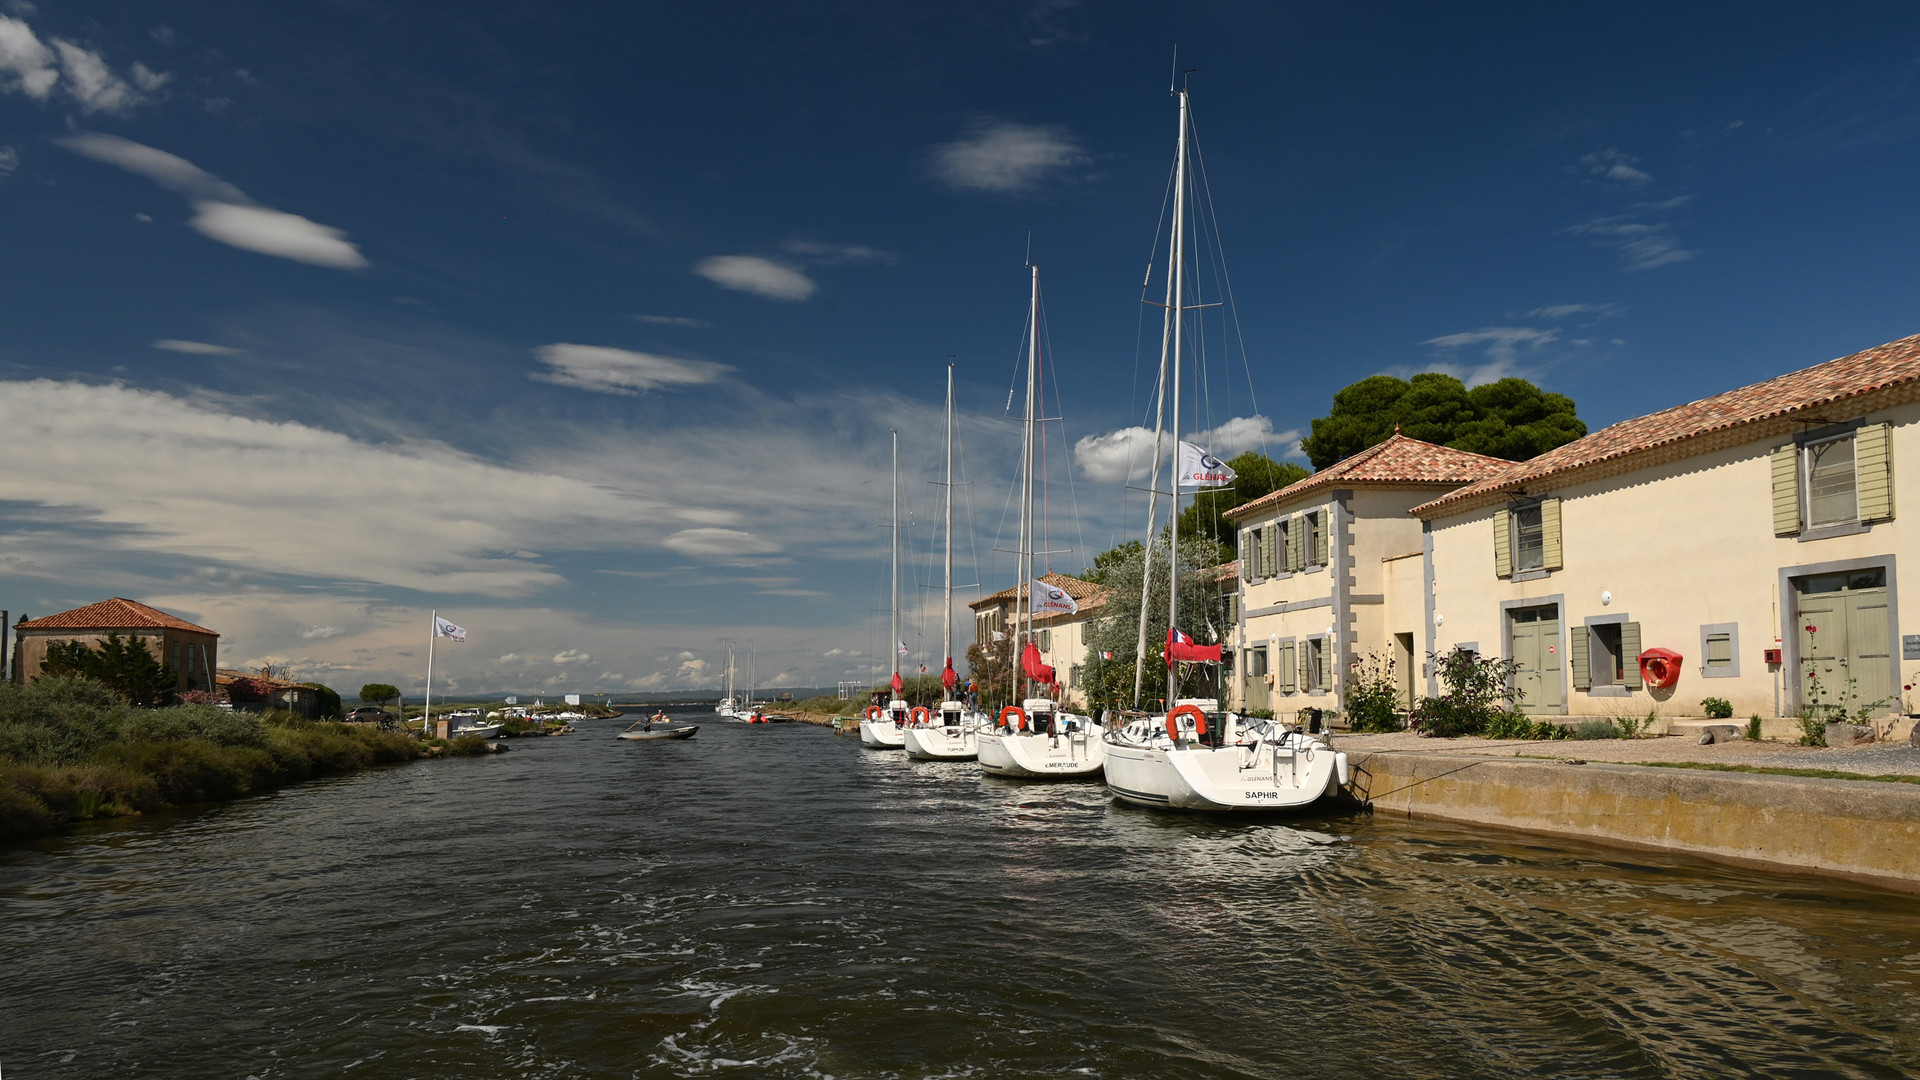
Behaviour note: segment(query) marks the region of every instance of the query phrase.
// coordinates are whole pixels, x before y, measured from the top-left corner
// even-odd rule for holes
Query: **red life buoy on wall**
[[[878,721],[883,717],[884,713],[880,706],[874,705],[867,708],[864,713],[865,718],[870,721]]]
[[[931,712],[927,707],[919,706],[913,708],[911,712],[911,722],[913,726],[927,726],[931,716]]]
[[[998,721],[999,726],[1018,732],[1027,726],[1027,714],[1020,706],[1008,705],[1001,710]],[[1010,721],[1009,716],[1015,718]]]
[[[1205,712],[1195,705],[1178,705],[1167,714],[1166,721],[1170,739],[1178,742],[1181,738],[1178,728],[1177,718],[1184,715],[1193,716],[1195,725],[1194,736],[1197,740],[1205,736],[1207,729]]]
[[[1642,678],[1649,687],[1657,689],[1671,688],[1678,682],[1683,666],[1683,656],[1675,651],[1663,648],[1652,648],[1639,653],[1638,662]]]

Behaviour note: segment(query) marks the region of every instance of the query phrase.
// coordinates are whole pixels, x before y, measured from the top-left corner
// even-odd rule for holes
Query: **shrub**
[[[1753,714],[1749,719],[1746,726],[1746,738],[1750,741],[1759,741],[1761,737],[1762,717],[1758,714]]]
[[[1569,737],[1576,740],[1589,740],[1612,739],[1626,737],[1613,720],[1588,720],[1574,726],[1571,730]]]
[[[1350,729],[1361,732],[1385,732],[1401,730],[1403,726],[1399,706],[1399,692],[1395,675],[1396,665],[1393,659],[1369,652],[1365,658],[1354,663],[1343,703]]]
[[[1482,657],[1476,653],[1452,649],[1445,654],[1428,654],[1446,689],[1440,697],[1424,697],[1412,713],[1410,727],[1423,735],[1449,738],[1483,733],[1495,716],[1516,712],[1518,693],[1512,682],[1519,665],[1516,661]]]
[[[1714,719],[1729,719],[1733,714],[1732,704],[1726,699],[1714,697],[1702,698],[1701,705],[1705,716]]]
[[[1650,709],[1646,717],[1637,717],[1619,716],[1612,718],[1611,722],[1619,731],[1618,737],[1628,739],[1639,738],[1642,734],[1650,731],[1652,727],[1659,719],[1657,709]]]

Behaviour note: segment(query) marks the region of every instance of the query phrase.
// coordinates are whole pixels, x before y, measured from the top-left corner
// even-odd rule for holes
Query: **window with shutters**
[[[1074,664],[1069,667],[1068,685],[1069,689],[1078,689],[1081,685],[1082,666],[1078,664]]]
[[[1237,623],[1240,619],[1240,598],[1237,592],[1225,594],[1224,599],[1225,603],[1226,619],[1228,623]]]
[[[1325,690],[1325,638],[1313,637],[1306,640],[1302,666],[1306,691],[1310,693],[1319,693]]]
[[[1625,660],[1621,646],[1621,623],[1589,626],[1589,644],[1590,686],[1621,685],[1625,679]]]
[[[1543,569],[1545,565],[1544,524],[1541,506],[1536,505],[1514,509],[1511,515],[1513,561],[1513,569],[1520,572]]]
[[[1775,535],[1799,535],[1803,540],[1862,531],[1871,523],[1893,518],[1891,462],[1891,425],[1857,423],[1826,428],[1798,437],[1793,445],[1778,447],[1772,454],[1773,509]]]
[[[1574,689],[1600,696],[1625,696],[1626,691],[1642,688],[1637,657],[1641,650],[1640,624],[1630,621],[1623,615],[1588,618],[1583,625],[1576,625],[1569,637],[1569,665]]]
[[[1047,629],[1035,631],[1035,637],[1038,647],[1043,651],[1051,651],[1051,631]]]
[[[1291,640],[1278,644],[1275,674],[1276,678],[1276,689],[1283,693],[1296,693],[1298,688],[1297,678],[1298,667],[1296,643]]]
[[[1701,676],[1708,678],[1725,678],[1738,677],[1740,673],[1739,660],[1738,623],[1701,625]]]
[[[1326,543],[1322,511],[1315,511],[1301,516],[1300,520],[1303,530],[1303,560],[1306,566],[1324,566],[1326,561]]]
[[[1267,562],[1271,570],[1270,577],[1290,573],[1298,569],[1292,562],[1292,546],[1289,541],[1289,535],[1292,528],[1292,519],[1283,519],[1268,525],[1265,540],[1266,545],[1265,550]]]

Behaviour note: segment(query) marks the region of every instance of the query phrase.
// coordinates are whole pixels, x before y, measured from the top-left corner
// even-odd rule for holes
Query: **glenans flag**
[[[461,627],[442,617],[434,616],[435,630],[437,636],[448,638],[458,642],[465,642],[467,635],[466,628]]]
[[[1179,445],[1180,474],[1178,483],[1180,489],[1204,489],[1224,487],[1232,484],[1237,478],[1237,474],[1222,461],[1196,445],[1183,441]]]
[[[903,656],[909,655],[909,649],[904,641],[897,642],[897,651],[898,655]]]
[[[1036,580],[1030,584],[1030,611],[1035,614],[1054,613],[1078,613],[1078,604],[1064,589]]]

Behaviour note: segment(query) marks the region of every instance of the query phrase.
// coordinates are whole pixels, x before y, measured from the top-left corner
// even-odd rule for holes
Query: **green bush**
[[[1444,654],[1428,654],[1446,690],[1440,696],[1423,698],[1413,711],[1409,727],[1423,735],[1446,738],[1482,734],[1497,716],[1517,713],[1518,692],[1513,685],[1517,661],[1485,658],[1476,653],[1460,650],[1451,650]]]
[[[1750,741],[1759,741],[1761,737],[1762,717],[1758,714],[1753,714],[1749,719],[1746,726],[1746,738]]]
[[[1401,730],[1403,726],[1399,706],[1399,692],[1395,675],[1396,665],[1392,658],[1369,653],[1365,658],[1353,663],[1343,704],[1350,729],[1359,732],[1388,732]]]
[[[1571,729],[1569,737],[1575,740],[1592,740],[1615,739],[1624,737],[1621,730],[1613,720],[1587,720],[1576,725]]]
[[[1733,714],[1733,709],[1731,704],[1727,699],[1712,697],[1702,699],[1701,704],[1705,716],[1712,719],[1729,719]]]

